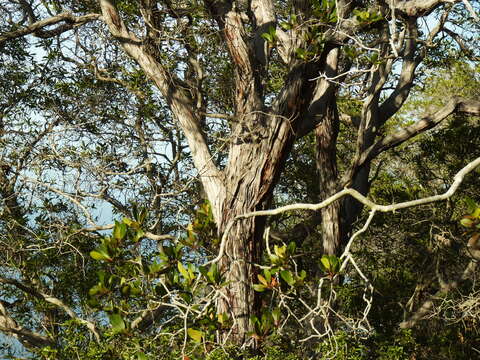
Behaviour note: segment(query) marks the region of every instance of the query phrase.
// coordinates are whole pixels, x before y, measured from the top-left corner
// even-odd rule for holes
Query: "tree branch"
[[[253,42],[255,55],[258,61],[263,65],[267,65],[267,58],[269,55],[269,49],[268,45],[265,40],[262,36],[263,33],[267,33],[270,27],[275,28],[275,20],[274,8],[272,0],[252,0],[250,6],[255,19],[255,24],[257,28],[254,37]]]
[[[0,330],[6,334],[11,335],[17,339],[27,348],[36,348],[50,346],[55,346],[53,340],[47,337],[18,325],[14,319],[9,316],[2,302],[0,300]]]
[[[18,280],[0,277],[0,283],[14,286],[20,290],[38,299],[43,300],[60,308],[70,317],[78,321],[87,327],[93,334],[98,342],[100,341],[100,336],[95,326],[92,322],[85,320],[77,316],[73,310],[64,303],[64,302],[57,298],[27,286],[23,284]]]
[[[225,247],[229,232],[236,221],[243,219],[260,216],[268,216],[277,215],[288,211],[299,210],[308,210],[317,211],[348,195],[351,196],[361,203],[368,207],[375,212],[393,212],[398,210],[417,206],[448,199],[455,194],[462,182],[465,176],[480,166],[480,157],[465,166],[455,175],[453,183],[445,193],[415,200],[398,203],[399,204],[383,205],[377,204],[355,190],[350,188],[345,189],[317,204],[299,203],[283,206],[275,209],[250,212],[237,216],[228,223],[223,234],[220,244],[220,248],[217,257],[207,262],[205,265],[218,262],[224,255]]]
[[[433,114],[432,115],[428,115],[416,123],[411,125],[381,139],[364,152],[359,162],[361,164],[373,159],[381,153],[389,149],[397,146],[423,132],[434,127],[447,118],[451,114],[456,113],[476,116],[480,116],[480,102],[471,100],[469,101],[457,98],[453,98],[442,108]]]
[[[443,27],[442,31],[444,32],[454,39],[462,51],[470,60],[475,61],[479,61],[480,57],[475,55],[474,54],[473,50],[469,48],[468,47],[465,43],[464,39],[458,34],[451,30]]]
[[[35,22],[18,30],[4,33],[0,35],[0,45],[6,41],[34,33],[38,37],[47,38],[56,36],[62,33],[92,21],[101,19],[101,14],[89,14],[81,16],[75,16],[69,13],[62,13],[55,16]],[[42,30],[46,27],[57,24],[63,22],[65,23],[52,30]]]
[[[177,83],[174,77],[150,54],[146,50],[145,46],[141,45],[137,37],[129,32],[112,2],[108,0],[100,0],[103,17],[112,35],[119,40],[125,50],[142,68],[150,79],[152,79],[166,100],[171,110],[176,117],[187,139],[194,162],[208,197],[211,201],[215,219],[220,220],[219,204],[223,201],[225,191],[221,179],[222,175],[215,165],[206,141],[205,135],[201,127],[199,116],[195,111],[195,105],[189,96]]]
[[[413,327],[428,314],[433,307],[435,298],[443,297],[451,291],[457,288],[465,281],[471,278],[477,269],[478,261],[472,260],[467,266],[461,276],[460,276],[455,280],[443,285],[436,293],[432,295],[406,320],[400,323],[400,328],[404,329],[408,329]]]
[[[440,6],[444,4],[453,4],[461,2],[461,0],[411,0],[407,1],[403,0],[393,0],[393,9],[401,15],[405,16],[414,17],[427,16],[433,11]]]

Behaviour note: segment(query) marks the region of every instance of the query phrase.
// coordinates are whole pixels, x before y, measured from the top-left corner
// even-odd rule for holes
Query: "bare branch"
[[[13,334],[15,338],[17,338],[22,344],[28,348],[42,347],[49,346],[54,346],[55,344],[48,338],[36,332],[34,332],[23,327],[19,327],[14,329],[4,330]]]
[[[397,12],[399,12],[401,15],[415,17],[426,16],[428,15],[437,8],[445,4],[453,4],[458,3],[462,0],[412,0],[408,1],[400,0],[393,0],[393,6]]]
[[[468,164],[457,173],[451,186],[445,193],[424,198],[390,205],[381,205],[377,204],[353,189],[345,189],[317,204],[297,203],[284,206],[275,209],[269,210],[256,211],[239,215],[229,222],[226,227],[221,240],[219,252],[215,258],[207,262],[205,265],[218,262],[224,255],[225,247],[229,231],[237,220],[260,216],[271,216],[280,214],[288,211],[299,210],[309,210],[316,211],[323,208],[344,197],[349,195],[368,207],[373,211],[378,212],[393,212],[397,210],[413,207],[439,201],[445,200],[453,196],[463,181],[465,176],[476,169],[480,164],[480,157]]]
[[[267,65],[267,58],[269,54],[269,47],[266,41],[262,36],[262,34],[268,32],[270,27],[275,28],[275,19],[274,8],[272,0],[252,0],[250,6],[255,18],[255,23],[257,27],[254,38],[253,43],[256,57],[259,62],[264,65]]]
[[[33,33],[39,37],[51,37],[56,36],[62,33],[89,22],[101,19],[101,14],[89,14],[81,16],[75,16],[69,13],[62,13],[55,16],[35,22],[26,27],[13,31],[0,34],[0,45],[8,40],[18,38]],[[46,31],[40,31],[46,27],[60,23],[61,22],[65,22],[55,29]]]
[[[125,50],[142,68],[149,77],[157,86],[169,105],[171,110],[176,117],[187,139],[195,165],[198,171],[208,197],[211,201],[215,219],[220,220],[219,205],[224,197],[224,187],[221,181],[221,173],[213,162],[200,121],[199,116],[195,111],[196,107],[192,99],[183,88],[179,87],[174,76],[168,73],[164,67],[141,45],[137,37],[129,32],[112,2],[108,0],[101,0],[100,3],[104,19],[108,26],[112,35],[119,40]]]
[[[51,339],[38,333],[34,332],[23,327],[17,324],[15,320],[9,316],[2,302],[0,300],[0,331],[1,331],[8,335],[11,335],[19,340],[25,347],[29,348],[33,348],[49,346],[54,346],[55,344]]]
[[[477,61],[480,60],[480,56],[475,56],[472,49],[467,46],[461,36],[453,31],[449,29],[443,27],[442,31],[451,36],[459,46],[462,51],[469,59],[473,61]]]
[[[467,266],[461,276],[455,280],[450,282],[443,285],[439,291],[429,297],[410,317],[410,318],[400,323],[400,328],[405,329],[411,328],[417,324],[420,320],[424,319],[427,314],[431,311],[434,305],[434,299],[441,297],[447,294],[452,290],[457,288],[466,280],[470,279],[477,269],[478,263],[476,260],[472,260]]]
[[[72,309],[59,299],[53,296],[44,293],[33,288],[27,286],[23,284],[18,280],[0,277],[0,283],[12,285],[24,292],[39,299],[43,300],[60,308],[69,316],[73,319],[77,320],[88,328],[93,334],[98,342],[100,341],[100,336],[97,330],[95,325],[91,322],[78,317]]]
[[[383,138],[373,145],[363,153],[359,163],[362,164],[374,158],[384,151],[397,146],[423,132],[434,127],[444,120],[450,115],[454,113],[458,113],[475,116],[480,116],[480,102],[471,100],[463,100],[459,98],[453,98],[442,108],[433,114],[425,116],[425,117],[416,123],[411,125]]]

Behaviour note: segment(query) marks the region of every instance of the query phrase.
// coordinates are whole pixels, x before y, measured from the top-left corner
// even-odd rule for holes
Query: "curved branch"
[[[34,348],[50,346],[54,346],[55,344],[52,339],[27,329],[23,327],[18,325],[14,319],[9,316],[2,302],[0,300],[0,331],[6,334],[11,335],[17,339],[27,348]]]
[[[469,101],[458,98],[452,98],[444,107],[432,114],[426,116],[416,123],[411,125],[381,139],[364,152],[361,157],[359,163],[360,165],[374,158],[384,151],[397,146],[421,133],[434,127],[444,120],[450,115],[454,113],[463,114],[474,116],[480,116],[480,101]]]
[[[78,317],[72,309],[59,299],[50,295],[44,293],[33,288],[27,286],[23,284],[18,280],[0,277],[0,283],[6,284],[14,286],[20,290],[38,299],[41,299],[62,309],[69,317],[78,321],[87,327],[93,334],[98,342],[100,341],[100,336],[97,330],[95,325],[91,322]]]
[[[300,203],[292,204],[269,210],[256,211],[243,214],[237,216],[227,224],[221,240],[219,252],[217,257],[207,262],[205,265],[218,262],[224,255],[228,234],[236,221],[243,219],[259,216],[268,216],[277,215],[288,211],[299,210],[309,210],[316,211],[321,209],[346,196],[351,196],[375,212],[393,212],[398,210],[445,200],[454,195],[463,181],[465,176],[480,166],[480,157],[465,166],[455,175],[453,183],[445,193],[411,201],[402,202],[397,204],[383,205],[377,204],[366,197],[354,189],[347,188],[339,192],[325,200],[316,204]]]
[[[406,320],[400,323],[400,328],[404,329],[408,329],[414,327],[420,320],[424,319],[426,315],[430,312],[434,305],[434,299],[440,297],[444,296],[452,290],[457,288],[467,280],[476,272],[478,264],[477,260],[472,260],[467,266],[464,271],[462,275],[455,280],[443,285],[436,293],[432,295]]]
[[[443,4],[453,4],[461,2],[463,0],[412,0],[408,1],[400,0],[393,0],[393,8],[402,15],[417,17],[430,15],[429,14]]]
[[[0,45],[8,40],[17,38],[34,33],[37,37],[46,38],[53,37],[89,22],[101,19],[101,14],[89,14],[81,16],[75,16],[69,13],[62,13],[55,16],[35,22],[27,26],[17,30],[0,34]],[[57,24],[63,22],[65,22],[56,28],[51,30],[42,30],[46,27]]]
[[[473,49],[469,48],[462,37],[458,34],[451,30],[447,28],[443,28],[442,31],[449,35],[458,45],[462,51],[470,60],[475,61],[479,61],[480,57],[475,55]]]
[[[167,102],[172,112],[176,117],[187,139],[194,163],[199,172],[205,190],[209,199],[213,199],[212,209],[216,220],[220,220],[220,204],[223,200],[224,187],[221,180],[221,173],[213,161],[200,120],[199,116],[196,112],[196,107],[192,99],[188,94],[178,83],[177,79],[164,68],[146,49],[135,35],[129,32],[112,1],[106,0],[101,0],[100,3],[104,20],[108,26],[111,34],[120,42],[127,54],[139,64],[146,74],[155,84]]]

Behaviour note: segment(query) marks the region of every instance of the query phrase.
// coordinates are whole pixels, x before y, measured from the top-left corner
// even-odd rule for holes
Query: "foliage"
[[[31,359],[172,359],[247,360],[348,359],[469,359],[478,356],[480,308],[477,263],[480,256],[480,203],[478,171],[467,176],[454,196],[445,201],[377,214],[347,196],[317,211],[297,210],[269,216],[247,214],[297,202],[318,203],[344,188],[354,189],[378,204],[395,204],[446,192],[459,168],[480,157],[478,29],[465,2],[435,2],[430,8],[420,2],[395,2],[393,10],[385,1],[345,2],[328,0],[221,3],[216,1],[19,1],[7,0],[0,5],[0,332],[19,343],[0,354],[12,358],[26,351]],[[447,119],[435,116],[454,100],[458,101]]]

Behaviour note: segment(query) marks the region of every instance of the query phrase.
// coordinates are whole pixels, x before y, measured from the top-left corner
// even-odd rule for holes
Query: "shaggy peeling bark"
[[[339,117],[335,102],[332,102],[322,123],[316,127],[315,133],[317,145],[316,152],[316,165],[319,176],[320,188],[320,201],[327,199],[338,191],[338,175],[336,153],[336,145],[339,128]],[[341,201],[337,201],[326,207],[321,210],[322,247],[325,254],[336,255],[338,256],[342,241]]]

